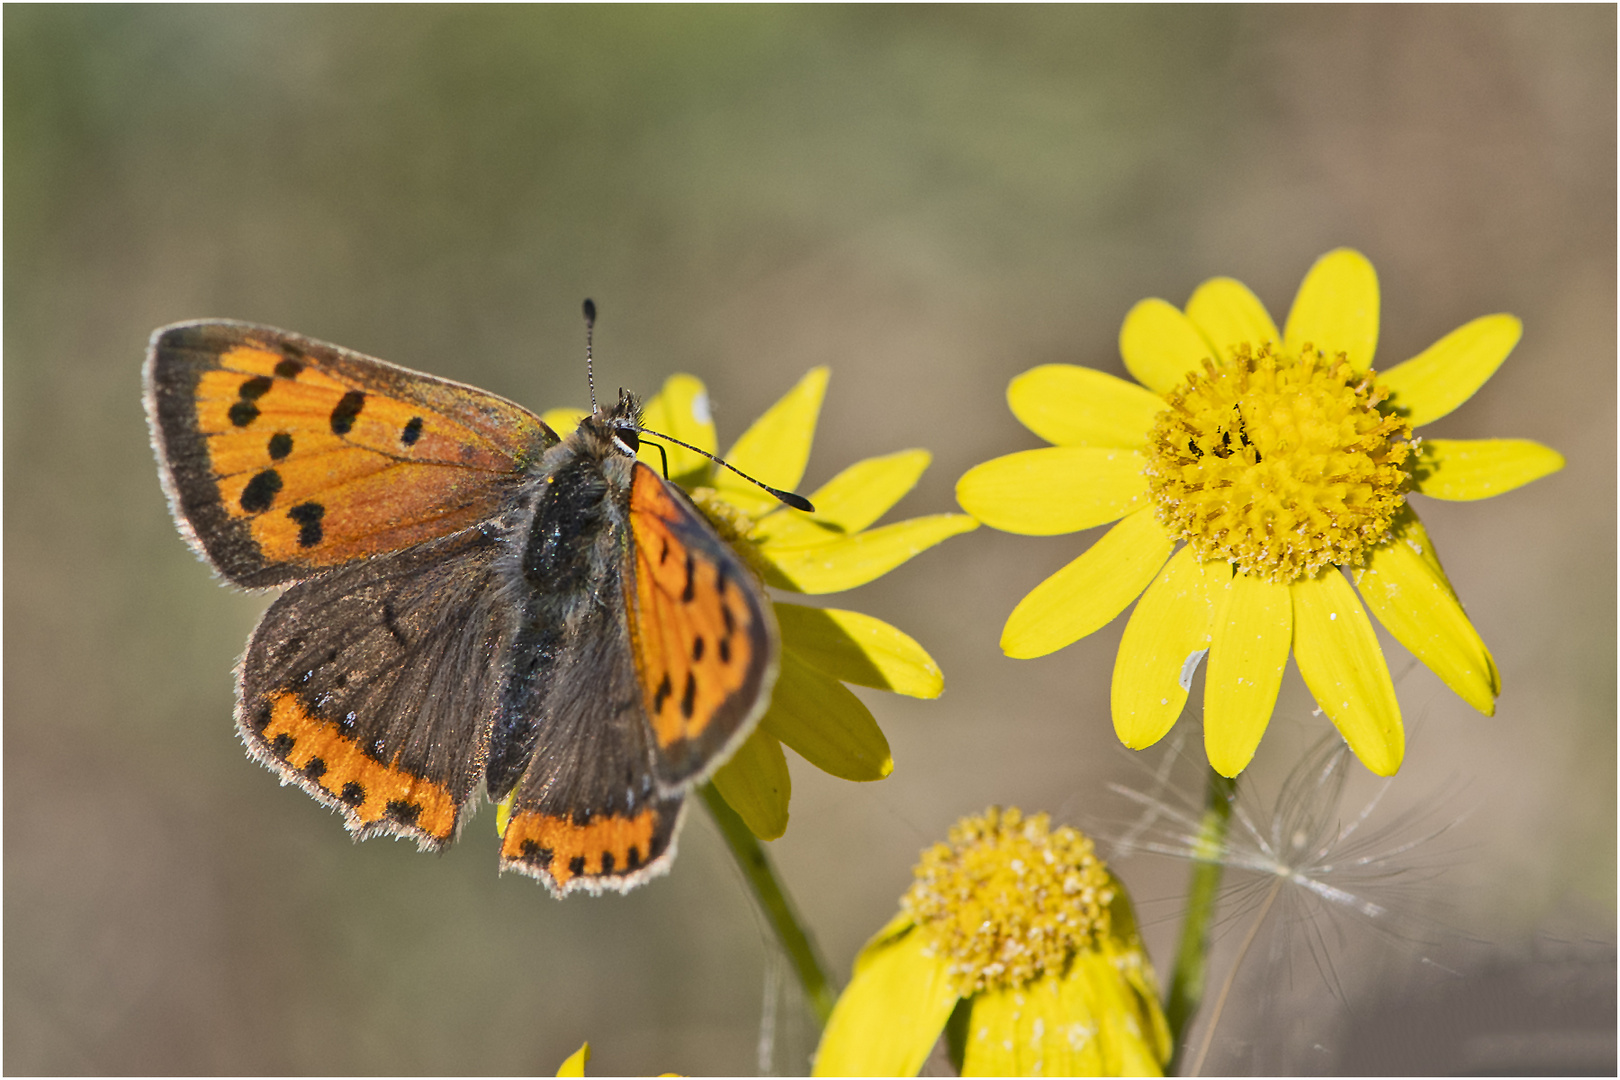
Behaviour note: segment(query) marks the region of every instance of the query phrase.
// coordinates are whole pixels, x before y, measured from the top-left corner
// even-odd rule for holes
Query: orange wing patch
[[[277,353],[245,344],[222,354],[219,369],[203,374],[196,389],[198,430],[203,434],[224,509],[231,518],[245,518],[265,560],[327,566],[430,539],[489,517],[497,506],[487,474],[513,472],[512,453],[451,416],[429,411],[417,404],[357,390],[319,370]]]
[[[456,827],[456,803],[448,789],[397,766],[383,763],[367,756],[358,744],[344,735],[339,725],[314,717],[292,693],[283,691],[270,695],[270,719],[259,734],[264,742],[263,750],[285,769],[285,775],[313,791],[315,787],[344,807],[354,829],[385,823],[390,828],[420,833],[436,841],[447,841]]]
[[[175,510],[197,546],[232,581],[253,586],[276,584],[363,557],[401,549],[489,519],[501,510],[509,491],[556,436],[533,413],[494,395],[270,328],[223,322],[199,322],[166,327],[154,335],[147,368],[147,406]]]
[[[585,824],[575,824],[571,818],[526,811],[513,816],[504,834],[501,854],[504,861],[528,864],[546,872],[564,892],[572,879],[602,877],[634,873],[662,852],[653,850],[658,841],[660,814],[656,808],[649,807],[631,816],[601,815]]]
[[[757,623],[740,562],[725,563],[682,539],[680,531],[689,533],[694,512],[678,501],[649,467],[637,466],[632,487],[629,516],[634,540],[635,566],[630,625],[645,708],[660,748],[701,737],[722,711],[758,676],[767,662],[759,645],[767,640]]]

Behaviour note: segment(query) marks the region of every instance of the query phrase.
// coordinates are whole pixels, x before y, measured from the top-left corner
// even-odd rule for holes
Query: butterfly
[[[194,321],[154,331],[144,369],[144,400],[163,487],[185,540],[230,583],[255,590],[286,586],[253,631],[237,670],[236,725],[250,755],[341,814],[357,839],[392,834],[441,850],[456,837],[481,787],[493,803],[510,800],[499,865],[538,878],[558,897],[577,889],[625,891],[670,868],[687,795],[747,737],[767,705],[778,667],[778,631],[759,580],[676,485],[636,458],[641,432],[638,401],[623,390],[615,407],[593,411],[565,438],[528,410],[492,394],[280,330],[233,321]]]

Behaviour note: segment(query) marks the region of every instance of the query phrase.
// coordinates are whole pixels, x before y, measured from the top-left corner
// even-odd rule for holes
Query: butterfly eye
[[[612,437],[616,446],[628,456],[635,456],[639,449],[640,439],[638,428],[630,424],[621,422],[612,427]]]

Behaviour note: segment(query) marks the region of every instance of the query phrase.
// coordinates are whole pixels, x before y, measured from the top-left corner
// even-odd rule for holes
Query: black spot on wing
[[[322,521],[325,509],[322,504],[314,502],[306,502],[288,509],[288,517],[300,526],[298,540],[301,547],[311,547],[320,543],[323,537]]]
[[[551,849],[543,847],[531,839],[525,839],[522,844],[521,856],[524,861],[531,862],[542,869],[548,869],[555,854]],[[579,860],[582,864],[583,860]]]
[[[390,800],[385,807],[385,814],[396,823],[407,826],[414,826],[422,810],[421,804],[405,800]]]
[[[413,445],[420,437],[423,427],[423,418],[419,416],[411,419],[404,428],[401,434],[401,443],[407,447]]]
[[[280,460],[285,458],[291,453],[293,446],[293,440],[291,434],[284,432],[279,432],[271,436],[268,445],[269,456],[274,460]]]
[[[354,422],[364,406],[365,394],[359,391],[349,391],[340,400],[330,415],[330,425],[333,432],[340,436],[346,435],[352,430]]]
[[[260,513],[269,509],[283,485],[281,477],[275,470],[269,469],[256,474],[246,485],[240,498],[240,506],[246,513]]]
[[[252,423],[259,415],[259,409],[250,401],[243,401],[239,400],[231,405],[228,411],[228,416],[232,424],[237,427],[245,427]]]

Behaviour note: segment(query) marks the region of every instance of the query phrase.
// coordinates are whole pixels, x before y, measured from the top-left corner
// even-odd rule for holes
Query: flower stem
[[[1224,846],[1231,816],[1236,782],[1209,769],[1205,811],[1201,821],[1195,847],[1196,853],[1189,884],[1187,913],[1167,996],[1165,1011],[1175,1048],[1168,1072],[1176,1075],[1183,1058],[1186,1036],[1203,998],[1207,969],[1210,933],[1214,919],[1223,867],[1218,860]]]
[[[806,997],[823,1028],[830,1018],[835,998],[832,984],[811,938],[801,924],[793,905],[780,883],[766,853],[757,839],[712,783],[703,783],[700,788],[705,803],[752,890],[761,910],[771,925],[794,967]]]

